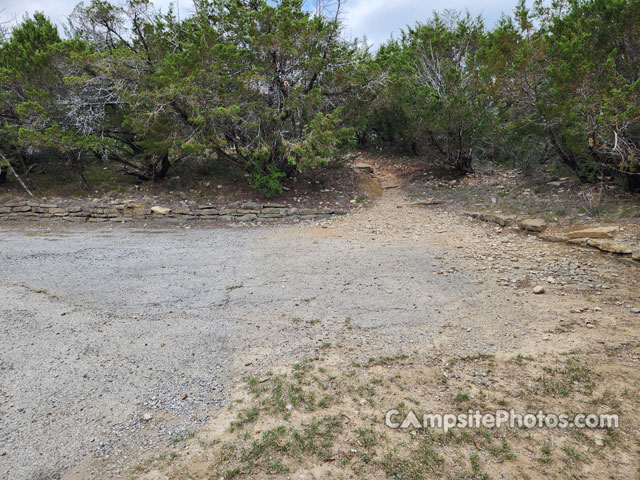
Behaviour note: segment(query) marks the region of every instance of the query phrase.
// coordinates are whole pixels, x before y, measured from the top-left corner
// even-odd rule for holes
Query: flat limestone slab
[[[151,211],[155,214],[163,215],[167,215],[171,213],[171,209],[169,208],[159,206],[155,206],[151,208]]]
[[[631,246],[624,244],[611,241],[603,240],[590,240],[586,243],[591,246],[599,249],[603,251],[608,252],[619,254],[630,254],[633,252],[633,248]]]
[[[530,219],[526,219],[522,220],[519,224],[519,229],[532,232],[541,232],[545,230],[547,226],[546,222],[541,219],[534,218]]]
[[[605,227],[595,227],[572,231],[567,233],[567,237],[571,239],[581,238],[585,238],[602,239],[611,238],[613,233],[619,230],[619,226],[607,226]]]

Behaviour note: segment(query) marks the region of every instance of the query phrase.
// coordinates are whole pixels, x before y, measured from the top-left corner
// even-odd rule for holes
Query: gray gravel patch
[[[171,438],[187,434],[212,417],[228,401],[231,386],[245,375],[262,373],[272,365],[305,357],[327,341],[354,346],[354,359],[393,353],[432,344],[453,321],[460,330],[458,344],[461,349],[491,351],[495,346],[495,332],[474,315],[478,308],[499,311],[499,299],[486,299],[477,274],[457,272],[439,276],[444,248],[413,241],[373,239],[366,235],[349,237],[303,235],[291,227],[240,229],[171,229],[143,232],[124,228],[80,229],[75,231],[34,234],[12,231],[0,232],[0,464],[0,477],[14,480],[58,477],[95,458],[112,463],[109,475],[125,475],[126,458],[135,452],[164,446]],[[516,312],[496,313],[496,329],[502,333],[501,345],[516,344],[525,335]]]

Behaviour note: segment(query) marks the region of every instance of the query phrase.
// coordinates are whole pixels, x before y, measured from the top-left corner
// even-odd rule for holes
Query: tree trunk
[[[160,169],[154,173],[154,180],[164,179],[166,177],[171,165],[168,152],[165,152],[161,158]]]
[[[7,177],[7,168],[0,168],[0,185],[6,183]]]
[[[629,191],[634,192],[640,192],[640,174],[630,173],[624,174],[624,180],[625,186]]]
[[[365,130],[356,133],[357,144],[359,148],[364,149],[367,147],[368,143],[368,132]]]
[[[292,164],[286,157],[283,153],[283,148],[281,140],[278,138],[271,147],[270,154],[268,162],[264,167],[266,169],[271,165],[276,167],[277,169],[286,174],[287,177],[291,177],[295,174],[296,170],[296,165]]]
[[[82,169],[79,169],[77,173],[80,181],[81,188],[86,191],[90,191],[90,187],[85,177]]]
[[[34,195],[29,189],[23,181],[16,172],[9,161],[1,152],[0,154],[0,158],[2,158],[6,163],[7,167],[6,167],[14,176],[18,181],[29,196],[33,198],[35,196]]]
[[[580,166],[578,162],[574,156],[570,154],[565,151],[557,140],[555,133],[548,127],[547,132],[552,145],[563,164],[564,164],[574,172],[575,172],[579,180],[584,183],[588,183],[589,179],[586,175],[580,173]]]
[[[456,164],[456,168],[465,174],[474,173],[474,170],[472,166],[472,157],[469,155],[461,155],[457,160]]]
[[[70,165],[72,169],[77,175],[80,182],[80,185],[83,190],[88,191],[91,189],[84,175],[84,165],[82,161],[82,152],[81,150],[77,152],[77,156],[70,152],[68,154],[68,160]]]

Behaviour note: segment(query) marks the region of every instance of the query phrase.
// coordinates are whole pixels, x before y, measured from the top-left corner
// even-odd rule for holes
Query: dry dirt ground
[[[269,203],[275,200],[249,186],[244,171],[226,167],[212,170],[201,165],[193,165],[189,168],[180,167],[167,179],[136,186],[134,177],[124,175],[112,166],[105,167],[101,165],[90,165],[85,175],[92,188],[88,191],[81,190],[76,177],[61,177],[40,173],[26,180],[31,189],[43,203],[62,205],[84,205],[96,202],[122,201],[145,205],[162,205],[174,208],[189,208],[199,205],[227,205],[252,201],[259,203]],[[337,210],[348,210],[352,205],[349,201],[358,198],[359,177],[354,170],[340,163],[311,172],[314,174],[301,175],[285,180],[283,193],[277,196],[277,202],[300,208],[331,208]],[[32,200],[16,180],[10,177],[0,192],[0,203]],[[64,172],[67,168],[59,168]],[[349,162],[349,157],[344,161]]]
[[[373,162],[382,188],[369,184],[370,204],[342,218],[321,223],[269,228],[89,228],[48,231],[42,227],[0,233],[2,335],[0,339],[0,477],[9,479],[60,478],[227,479],[231,478],[324,479],[530,478],[625,479],[640,477],[640,363],[640,269],[590,249],[542,242],[531,236],[471,220],[449,206],[416,206],[395,166]],[[385,426],[385,411],[455,413],[512,409],[519,413],[617,413],[620,417],[620,429],[455,429],[446,434],[434,429],[393,430]],[[533,286],[544,286],[545,294],[534,295]]]

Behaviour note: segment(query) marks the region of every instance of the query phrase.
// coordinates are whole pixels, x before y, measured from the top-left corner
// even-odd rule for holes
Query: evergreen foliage
[[[632,190],[640,189],[640,0],[555,0],[551,6],[538,0],[531,7],[519,0],[512,16],[504,16],[493,29],[486,29],[482,19],[447,11],[407,29],[398,40],[390,40],[372,54],[363,42],[344,40],[339,10],[319,14],[305,10],[302,0],[198,0],[195,14],[180,21],[173,12],[158,14],[149,0],[129,0],[121,7],[104,0],[93,0],[89,5],[79,4],[69,18],[64,38],[42,12],[25,19],[0,42],[0,152],[24,174],[35,174],[47,164],[66,165],[88,189],[83,173],[87,162],[117,162],[124,174],[135,176],[141,182],[165,178],[175,163],[210,157],[246,172],[250,185],[272,196],[282,192],[282,179],[326,164],[354,146],[400,149],[448,163],[466,174],[476,161],[510,161],[525,167],[555,159],[588,183],[610,175]]]

